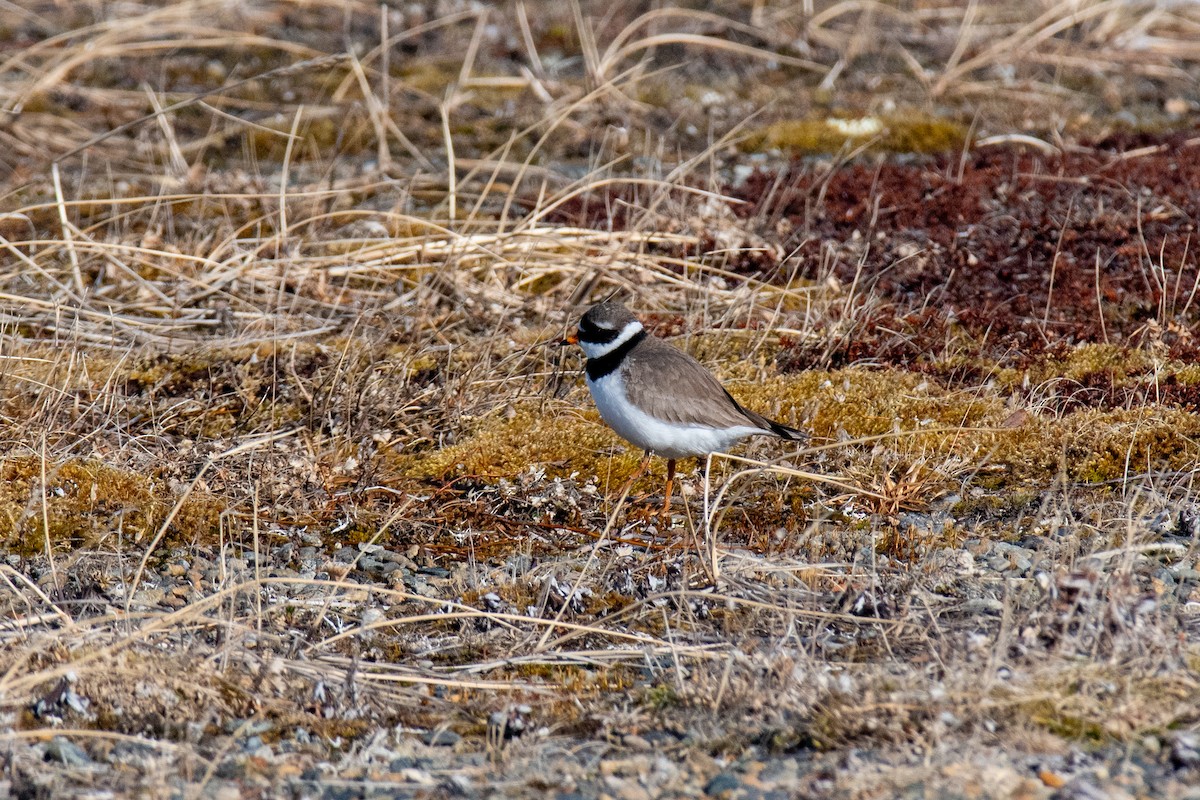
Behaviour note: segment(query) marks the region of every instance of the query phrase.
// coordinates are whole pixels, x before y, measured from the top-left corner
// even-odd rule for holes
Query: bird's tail
[[[805,442],[810,438],[806,432],[784,425],[745,408],[726,390],[726,395],[738,410],[762,430],[764,434],[771,434],[787,440]]]
[[[770,432],[781,438],[788,440],[802,442],[807,442],[810,437],[808,433],[769,419],[763,418],[766,425]]]

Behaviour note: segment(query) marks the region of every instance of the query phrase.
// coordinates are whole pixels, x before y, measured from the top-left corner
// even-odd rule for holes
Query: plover
[[[653,453],[668,460],[663,514],[669,515],[672,483],[678,458],[703,457],[715,451],[723,451],[748,436],[763,435],[796,441],[807,440],[807,434],[746,409],[730,395],[711,372],[691,356],[647,332],[636,316],[620,303],[609,301],[592,306],[581,318],[576,332],[568,336],[563,343],[578,344],[586,356],[586,383],[603,420],[622,438],[645,451],[647,459]]]

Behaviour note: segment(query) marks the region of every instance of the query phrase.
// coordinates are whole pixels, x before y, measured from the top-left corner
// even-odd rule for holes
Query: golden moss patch
[[[458,444],[404,461],[400,471],[411,477],[442,479],[456,475],[475,475],[491,477],[509,477],[535,466],[543,467],[552,475],[566,475],[577,471],[587,475],[610,475],[623,480],[636,469],[642,454],[633,448],[613,454],[620,444],[618,438],[602,424],[593,411],[587,417],[575,410],[561,407],[546,409],[530,405],[519,408],[509,417],[502,410],[477,421],[473,433]]]
[[[1192,677],[1183,672],[1140,677],[1133,679],[1119,679],[1108,666],[1100,664],[1084,664],[1075,669],[1068,668],[1049,680],[1041,697],[1020,705],[1019,710],[1032,722],[1063,738],[1099,745],[1114,741],[1127,741],[1149,730],[1165,730],[1194,715],[1194,683]]]
[[[847,439],[847,448],[882,448],[886,458],[875,466],[900,475],[913,464],[948,475],[974,471],[977,480],[994,489],[1049,482],[1063,475],[1074,482],[1097,483],[1154,470],[1187,470],[1200,459],[1200,417],[1179,409],[1157,407],[1128,410],[1083,410],[1059,417],[1034,415],[1017,427],[1003,427],[1012,410],[997,396],[950,390],[911,373],[849,369],[833,372],[814,371],[745,384],[730,383],[730,391],[747,407],[812,432],[815,445]],[[399,471],[410,477],[444,479],[458,474],[507,478],[536,465],[555,475],[579,474],[621,480],[634,471],[641,455],[633,446],[620,450],[620,440],[600,421],[586,395],[576,394],[574,403],[551,407],[528,405],[477,420],[457,445],[402,460]]]
[[[332,148],[337,148],[344,153],[357,153],[369,148],[373,131],[366,116],[352,108],[337,108],[330,111],[311,114],[298,128],[297,134],[303,142],[302,146],[298,143],[291,148],[291,158],[295,161],[311,158]],[[293,124],[292,117],[277,116],[263,122],[245,134],[251,151],[262,160],[279,161],[288,150],[288,142]]]
[[[968,134],[964,127],[954,122],[913,113],[883,117],[801,119],[778,121],[750,135],[743,143],[743,149],[753,152],[775,149],[796,153],[835,153],[845,149],[868,145],[871,150],[902,153],[933,153],[962,148]]]
[[[97,546],[113,537],[120,537],[129,542],[142,541],[155,534],[176,500],[149,478],[139,473],[117,469],[92,461],[76,460],[45,466],[45,484],[41,460],[32,456],[5,459],[0,465],[0,540],[24,556],[44,552],[46,548]],[[220,509],[212,498],[196,495],[185,502],[174,522],[174,529],[189,537],[208,533],[215,527]]]

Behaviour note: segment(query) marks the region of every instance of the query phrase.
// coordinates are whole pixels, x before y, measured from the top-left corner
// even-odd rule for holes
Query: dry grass
[[[12,784],[31,795],[93,788],[200,796],[219,782],[278,787],[321,763],[331,778],[411,745],[413,732],[453,729],[467,738],[426,772],[463,770],[507,793],[529,790],[514,774],[554,752],[661,730],[687,730],[704,780],[719,769],[713,757],[914,753],[927,764],[961,766],[970,747],[1041,753],[1171,745],[1173,731],[1197,726],[1196,473],[1200,435],[1192,411],[1155,403],[1077,411],[1072,403],[1099,371],[1123,388],[1143,379],[1195,383],[1194,367],[1166,350],[1161,329],[1196,331],[1194,254],[1169,264],[1141,239],[1162,304],[1140,347],[1092,346],[1016,369],[987,360],[968,335],[946,343],[934,366],[970,364],[983,378],[969,386],[939,384],[936,370],[837,360],[895,309],[865,274],[878,238],[825,242],[815,263],[800,254],[833,173],[875,148],[920,151],[907,128],[829,136],[827,119],[899,119],[915,111],[952,125],[965,158],[973,137],[1019,135],[1066,151],[1082,129],[1099,135],[1127,124],[1114,110],[1129,106],[1148,130],[1195,112],[1200,16],[1188,4],[1023,2],[911,8],[861,2],[720,4],[707,11],[520,2],[511,7],[195,1],[159,4],[29,4],[0,9],[0,176],[0,536],[7,558],[0,566],[0,719]],[[689,477],[676,528],[664,532],[637,498],[659,490],[659,471],[616,496],[638,461],[598,421],[576,377],[578,357],[551,347],[587,302],[614,292],[630,300],[656,329],[713,364],[745,403],[813,431],[812,447],[715,459],[711,482]],[[731,196],[748,163],[769,173],[787,163],[778,151],[745,154],[763,140],[783,152],[827,149],[802,226]],[[153,752],[122,776],[82,779],[71,761],[43,771],[34,741],[72,739],[96,761],[122,762],[134,746]],[[830,791],[890,791],[901,771],[840,777]],[[596,771],[561,755],[563,774],[585,787]],[[502,779],[466,757],[479,753],[513,770]],[[1034,559],[1011,571],[987,559]]]

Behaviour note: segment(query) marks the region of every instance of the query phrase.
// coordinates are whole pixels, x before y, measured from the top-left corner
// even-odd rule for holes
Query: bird
[[[807,433],[772,420],[743,407],[697,359],[648,332],[636,316],[620,302],[608,300],[591,306],[581,317],[577,329],[560,342],[580,346],[586,358],[585,373],[587,386],[603,421],[629,443],[646,452],[636,476],[645,469],[652,454],[668,459],[663,514],[669,518],[672,484],[677,460],[688,457],[702,457],[723,450],[749,436],[769,436],[792,441],[806,441]]]

